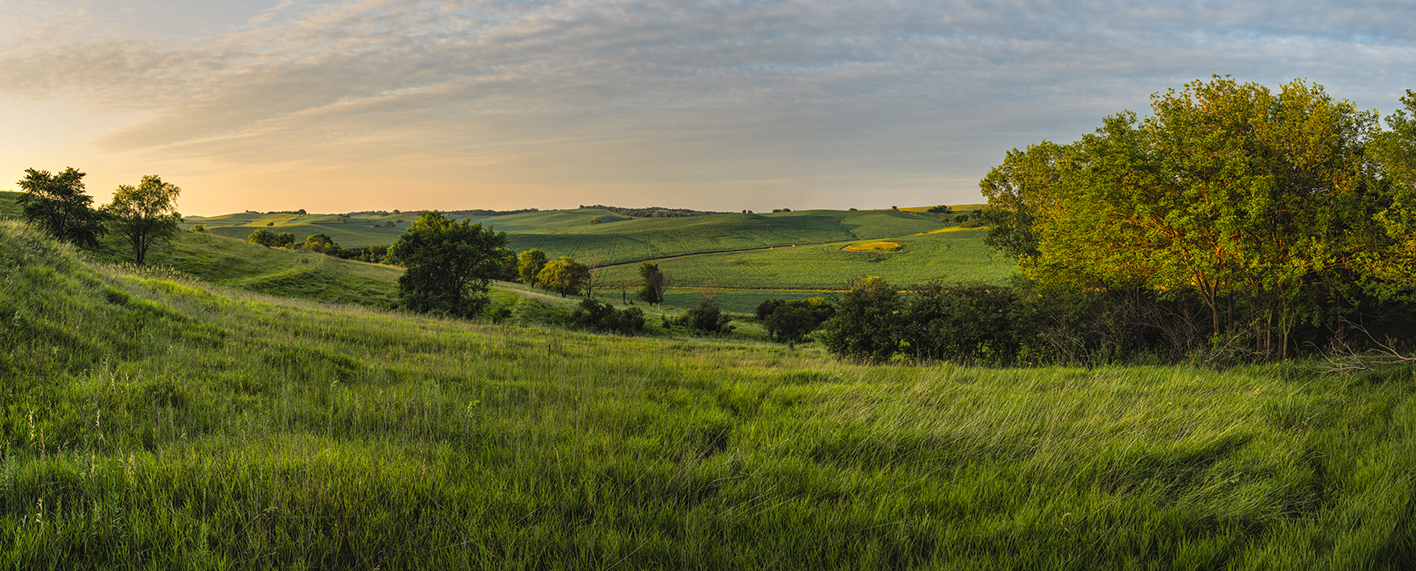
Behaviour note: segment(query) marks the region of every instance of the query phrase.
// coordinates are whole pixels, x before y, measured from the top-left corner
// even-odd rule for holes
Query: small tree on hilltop
[[[182,217],[176,210],[176,201],[181,189],[170,183],[163,182],[156,174],[143,177],[138,186],[121,185],[114,193],[112,202],[104,209],[112,217],[115,233],[127,239],[134,251],[135,262],[140,265],[144,264],[147,250],[158,241],[169,240],[177,234]]]
[[[389,255],[401,261],[408,270],[398,280],[403,307],[418,312],[439,312],[458,317],[472,317],[482,312],[491,301],[487,295],[491,280],[501,269],[498,250],[506,246],[506,233],[483,228],[481,224],[471,224],[467,219],[456,223],[435,210],[423,214],[389,249]]]
[[[26,176],[16,184],[26,193],[17,198],[17,202],[23,209],[22,217],[25,221],[57,239],[69,242],[81,247],[96,248],[99,239],[106,233],[103,223],[107,216],[91,208],[92,198],[85,193],[82,179],[86,174],[70,167],[56,175],[44,170],[26,169]]]

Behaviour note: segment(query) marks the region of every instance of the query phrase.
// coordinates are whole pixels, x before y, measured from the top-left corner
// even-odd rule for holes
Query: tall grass
[[[468,324],[276,298],[87,262],[78,254],[7,222],[0,225],[0,311],[0,561],[12,568],[960,568],[1089,569],[1102,567],[1398,569],[1413,560],[1413,462],[1416,458],[1416,375],[1411,368],[1364,376],[1319,377],[1292,363],[1220,372],[1182,368],[980,370],[946,365],[860,365],[836,361],[818,352],[695,340],[653,340],[583,335],[541,328]]]

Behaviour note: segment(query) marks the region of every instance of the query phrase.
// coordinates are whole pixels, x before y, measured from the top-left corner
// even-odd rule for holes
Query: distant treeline
[[[539,212],[538,208],[527,208],[529,209],[508,210],[502,211],[496,210],[480,209],[451,211],[444,213],[446,216],[453,217],[486,216],[498,216]]]
[[[582,205],[581,208],[606,210],[617,215],[635,218],[658,218],[691,217],[719,214],[723,212],[699,211],[688,209],[672,209],[660,207],[634,208],[627,208],[599,205]]]

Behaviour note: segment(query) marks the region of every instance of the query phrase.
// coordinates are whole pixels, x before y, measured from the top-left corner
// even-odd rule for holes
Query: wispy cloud
[[[891,202],[921,203],[972,198],[973,183],[1007,148],[1046,138],[1071,139],[1123,107],[1143,112],[1147,94],[1216,72],[1273,84],[1300,76],[1325,85],[1336,96],[1389,107],[1414,78],[1416,7],[1378,2],[1221,3],[1111,2],[708,1],[704,2],[466,1],[425,2],[390,0],[316,2],[271,0],[220,33],[173,39],[112,30],[77,7],[30,18],[31,28],[65,29],[56,42],[27,38],[0,58],[0,93],[30,99],[65,98],[99,110],[146,110],[144,120],[101,136],[97,143],[107,151],[235,165],[297,162],[307,168],[378,170],[419,163],[433,173],[544,185],[701,190],[716,184],[748,197],[754,187],[835,206],[873,191]],[[720,208],[710,197],[688,195],[670,202]],[[96,30],[84,41],[71,28]]]

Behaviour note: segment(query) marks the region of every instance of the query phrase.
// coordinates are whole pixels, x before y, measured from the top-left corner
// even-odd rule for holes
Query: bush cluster
[[[807,300],[788,300],[775,299],[762,302],[756,309],[756,317],[762,321],[767,332],[774,341],[790,343],[800,341],[807,335],[814,331],[835,314],[835,308],[822,298],[811,298]]]
[[[616,309],[610,305],[587,298],[572,312],[569,318],[569,325],[578,328],[601,332],[611,332],[629,335],[643,331],[645,320],[642,310],[635,308]]]
[[[1189,292],[1175,292],[1163,297],[1141,289],[1076,291],[1064,288],[1045,288],[1020,277],[1013,285],[932,283],[899,290],[876,276],[857,281],[838,303],[835,316],[823,324],[817,336],[832,353],[863,360],[887,360],[898,357],[996,365],[1058,364],[1085,365],[1126,362],[1174,363],[1188,361],[1219,366],[1261,361],[1268,356],[1254,349],[1253,337],[1264,334],[1265,323],[1255,323],[1246,328],[1226,331],[1212,329],[1204,300]],[[1369,298],[1357,301],[1370,318],[1362,323],[1362,335],[1377,339],[1416,339],[1416,309],[1411,302],[1395,302]],[[1291,329],[1289,342],[1302,348],[1329,347],[1334,341],[1334,331],[1317,315]],[[1350,333],[1343,343],[1361,344],[1356,333]],[[1235,307],[1236,314],[1248,310],[1240,304]]]
[[[690,309],[682,316],[677,319],[677,323],[697,331],[709,333],[730,332],[733,328],[730,324],[730,316],[722,312],[715,303],[704,301],[699,306]]]

